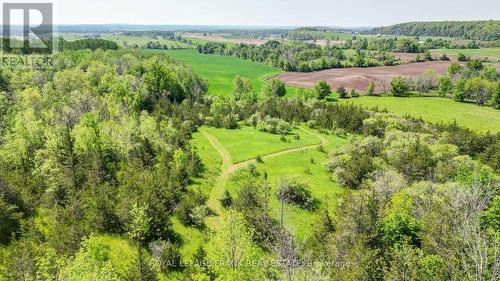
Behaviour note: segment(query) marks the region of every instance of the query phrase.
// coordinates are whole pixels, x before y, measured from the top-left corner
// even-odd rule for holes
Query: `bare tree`
[[[457,232],[458,238],[458,246],[455,250],[455,254],[460,262],[461,268],[466,276],[475,280],[498,280],[500,277],[500,245],[497,240],[489,236],[481,225],[480,220],[480,214],[487,208],[492,196],[488,188],[474,181],[472,185],[451,190],[449,195],[450,203],[450,209],[453,210],[452,223]]]
[[[279,264],[285,274],[288,281],[293,281],[293,272],[294,268],[298,267],[299,261],[298,252],[294,245],[293,236],[285,230],[281,229],[276,236],[277,238],[275,246],[275,250],[279,258]]]

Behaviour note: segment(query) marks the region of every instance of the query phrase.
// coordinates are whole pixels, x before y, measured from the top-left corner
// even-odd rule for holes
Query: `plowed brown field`
[[[273,77],[280,79],[288,85],[308,88],[313,87],[319,80],[325,80],[332,88],[336,88],[342,86],[348,89],[355,89],[359,91],[365,91],[372,80],[376,85],[376,91],[384,91],[388,90],[389,84],[392,79],[397,76],[401,76],[410,78],[420,76],[426,69],[434,69],[439,76],[446,72],[450,62],[432,61],[434,62],[427,62],[406,64],[395,66],[385,66],[365,68],[353,68],[331,69],[308,73],[304,73],[292,72],[279,74]]]

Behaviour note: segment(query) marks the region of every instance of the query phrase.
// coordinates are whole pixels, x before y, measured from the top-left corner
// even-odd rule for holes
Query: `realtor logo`
[[[28,54],[52,54],[54,46],[53,27],[53,3],[13,3],[3,3],[2,8],[3,19],[2,46],[2,50],[7,53]],[[34,15],[36,15],[37,22],[34,24]],[[18,22],[22,16],[22,22]],[[17,20],[16,24],[13,24],[14,20]]]

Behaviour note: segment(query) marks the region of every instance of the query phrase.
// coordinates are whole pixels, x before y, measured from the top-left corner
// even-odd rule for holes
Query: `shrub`
[[[340,86],[342,87],[337,88],[336,92],[338,93],[340,98],[349,98],[349,95],[347,91],[344,87]]]
[[[320,81],[315,85],[314,90],[318,99],[323,99],[328,96],[332,93],[330,86],[323,80],[321,81]]]
[[[296,205],[303,208],[307,210],[313,210],[315,206],[314,205],[314,199],[311,192],[308,184],[300,180],[296,176],[291,178],[283,178],[279,184],[279,190],[277,195],[279,199],[285,202]]]
[[[398,97],[407,97],[410,95],[409,88],[410,88],[408,82],[404,80],[401,76],[398,76],[391,81],[391,89],[390,89],[393,96]]]
[[[357,98],[360,96],[358,92],[354,89],[352,89],[350,95],[352,96],[350,97]]]
[[[367,87],[366,95],[369,96],[373,96],[374,94],[375,88],[375,84],[372,80],[369,84],[368,89]]]
[[[223,207],[227,208],[231,206],[233,202],[233,200],[230,194],[226,189],[223,194],[220,199],[219,199]]]
[[[468,57],[464,54],[463,53],[459,53],[457,57],[457,60],[460,62],[464,62],[469,61],[469,57]]]
[[[264,162],[261,156],[259,154],[256,158],[256,162],[259,163],[264,163]]]
[[[204,219],[209,213],[208,207],[205,204],[207,200],[207,196],[199,190],[195,192],[191,192],[186,194],[183,198],[179,204],[177,208],[177,213],[179,218],[181,222],[187,225],[193,226],[202,227]]]
[[[263,89],[263,92],[264,96],[273,97],[281,97],[285,96],[287,92],[285,84],[280,80],[278,79],[271,79]]]
[[[257,122],[257,128],[261,131],[270,133],[275,134],[285,135],[289,133],[292,129],[292,126],[287,122],[281,119],[277,118],[271,118],[267,116],[263,119],[259,119]]]

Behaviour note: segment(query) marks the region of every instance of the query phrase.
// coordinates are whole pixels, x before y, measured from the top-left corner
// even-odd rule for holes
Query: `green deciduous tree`
[[[390,90],[392,95],[396,97],[408,97],[410,94],[410,88],[408,82],[404,80],[400,75],[392,80],[390,86],[391,86]]]
[[[317,98],[319,99],[323,99],[330,95],[332,93],[331,88],[324,80],[320,80],[322,81],[317,82],[314,88],[316,95]]]

